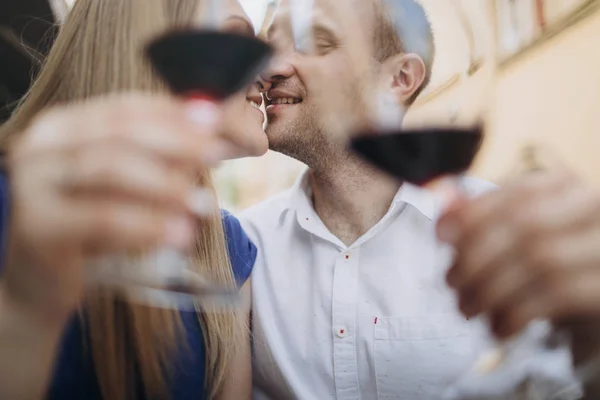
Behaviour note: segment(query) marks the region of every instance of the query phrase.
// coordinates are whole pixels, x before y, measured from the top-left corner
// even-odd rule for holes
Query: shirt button
[[[336,331],[336,336],[338,336],[340,338],[345,338],[347,335],[347,330],[344,328],[338,328]]]
[[[350,258],[350,253],[346,253],[344,256],[345,260],[349,260]]]

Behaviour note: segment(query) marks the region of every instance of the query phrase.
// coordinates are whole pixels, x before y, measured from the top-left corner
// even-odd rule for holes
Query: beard
[[[368,125],[373,108],[367,104],[368,98],[365,88],[374,82],[366,77],[362,79],[351,79],[347,76],[335,80],[325,76],[315,79],[307,90],[311,95],[309,100],[305,99],[297,105],[298,109],[294,116],[286,118],[280,115],[272,115],[267,117],[266,133],[269,140],[269,149],[284,154],[308,165],[311,169],[324,170],[354,157],[348,149],[347,143],[352,133],[362,130]]]
[[[269,140],[270,149],[298,160],[314,170],[325,170],[353,157],[349,151],[347,143],[351,133],[360,129],[363,125],[362,117],[366,109],[353,92],[351,95],[345,98],[346,104],[337,109],[333,109],[326,104],[324,99],[319,101],[323,103],[319,106],[301,103],[299,111],[294,118],[283,118],[279,116],[272,116],[267,119],[266,134]],[[336,104],[345,104],[338,101]]]
[[[312,169],[322,170],[327,168],[338,161],[347,151],[344,141],[339,140],[327,123],[319,118],[319,112],[316,108],[303,104],[301,112],[293,119],[286,119],[276,116],[268,119],[266,130],[270,149],[293,158],[305,164]]]

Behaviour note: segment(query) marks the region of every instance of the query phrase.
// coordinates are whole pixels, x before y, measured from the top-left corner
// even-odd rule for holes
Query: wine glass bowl
[[[351,148],[364,159],[385,172],[403,181],[420,186],[424,186],[441,177],[451,175],[460,175],[469,169],[481,146],[483,138],[483,126],[474,126],[470,129],[449,127],[431,128],[422,131],[402,130],[392,133],[359,135],[351,141]]]
[[[205,98],[212,101],[221,101],[241,90],[250,83],[266,64],[272,55],[272,49],[265,43],[257,39],[237,34],[201,29],[190,29],[170,32],[153,41],[147,48],[147,55],[152,65],[156,71],[176,95],[187,98]]]
[[[423,1],[427,6],[425,11],[413,1],[383,0],[383,4],[391,21],[391,28],[395,30],[402,43],[402,47],[398,56],[384,61],[383,68],[394,74],[394,78],[381,79],[363,94],[368,97],[364,104],[370,105],[368,129],[360,126],[354,132],[349,132],[351,148],[357,156],[402,182],[423,186],[440,178],[458,176],[468,171],[472,165],[482,146],[488,107],[494,81],[494,61],[481,58],[471,51],[488,43],[483,39],[480,46],[457,45],[458,51],[465,50],[464,63],[458,64],[451,59],[452,71],[448,83],[436,79],[436,72],[445,70],[438,64],[449,61],[446,57],[450,52],[445,48],[437,48],[437,41],[447,46],[453,42],[435,39],[450,31],[461,30],[461,34],[444,36],[469,39],[481,36],[474,33],[471,18],[456,17],[456,21],[449,23],[450,17],[430,19],[429,15],[433,8],[440,6],[434,1]],[[409,87],[407,82],[421,80],[426,88],[412,86],[413,94],[404,94],[400,97],[398,87],[406,83],[402,89],[408,93]],[[422,62],[425,72],[420,76],[415,58]],[[459,8],[458,2],[448,2],[445,9]],[[396,60],[402,59],[402,72]],[[447,86],[444,90],[439,88],[431,85]],[[388,83],[395,80],[395,88]],[[438,50],[443,59],[438,59]],[[412,74],[402,77],[403,73]]]

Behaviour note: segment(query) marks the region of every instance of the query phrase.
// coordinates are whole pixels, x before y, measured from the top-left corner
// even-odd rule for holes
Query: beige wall
[[[511,163],[518,158],[518,153],[523,144],[532,143],[547,146],[552,154],[558,157],[595,185],[600,188],[600,11],[591,16],[539,46],[498,71],[495,113],[489,124],[489,133],[485,148],[476,170],[479,175],[497,180],[512,169]]]

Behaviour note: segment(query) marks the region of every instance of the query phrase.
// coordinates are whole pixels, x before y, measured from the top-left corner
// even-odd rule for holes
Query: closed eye
[[[313,35],[314,34],[315,45],[317,49],[320,53],[325,53],[329,51],[338,47],[339,43],[338,39],[332,31],[328,28],[323,26],[318,25],[314,27]]]

